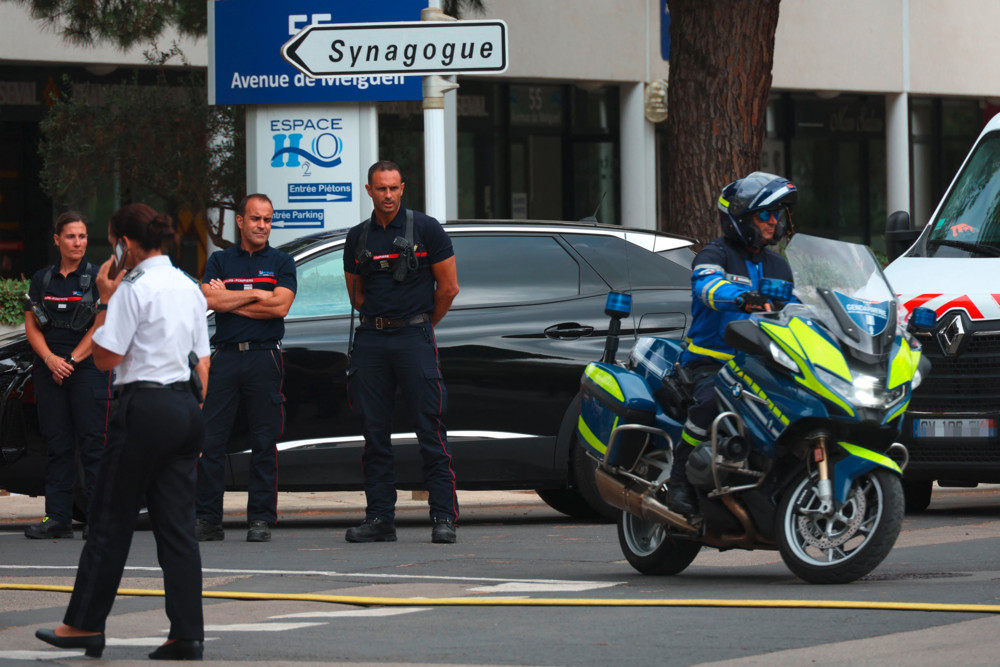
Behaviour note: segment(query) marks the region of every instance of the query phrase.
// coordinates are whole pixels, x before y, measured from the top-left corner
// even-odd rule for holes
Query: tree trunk
[[[668,99],[668,195],[665,230],[695,238],[703,244],[720,235],[716,203],[724,185],[759,169],[765,128],[765,114],[771,83],[774,43],[780,0],[669,0],[671,41]]]

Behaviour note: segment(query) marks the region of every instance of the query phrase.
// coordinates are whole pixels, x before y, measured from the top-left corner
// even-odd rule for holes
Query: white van
[[[923,354],[933,363],[930,375],[915,392],[904,419],[902,438],[911,458],[904,476],[907,511],[923,511],[930,502],[932,484],[935,480],[942,486],[967,486],[1000,482],[1000,437],[997,429],[1000,418],[1000,114],[988,122],[925,228],[908,234],[909,218],[906,213],[893,213],[887,226],[887,242],[891,259],[900,241],[916,239],[884,272],[907,310],[922,306],[935,310],[939,322],[931,332],[922,334]]]

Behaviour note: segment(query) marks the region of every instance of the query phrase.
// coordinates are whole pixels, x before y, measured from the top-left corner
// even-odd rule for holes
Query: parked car
[[[618,513],[601,500],[594,486],[592,461],[578,450],[576,430],[578,382],[585,364],[601,356],[609,324],[603,308],[608,290],[627,290],[633,295],[632,317],[622,322],[621,356],[626,354],[635,335],[681,337],[689,321],[692,241],[663,233],[587,223],[474,221],[446,223],[457,257],[460,294],[435,332],[448,395],[447,427],[458,485],[460,489],[534,489],[553,508],[576,517],[614,516]],[[360,426],[348,407],[345,386],[346,355],[352,318],[343,272],[344,230],[304,237],[282,247],[297,260],[298,293],[287,319],[282,349],[285,363],[286,429],[279,444],[279,488],[284,491],[359,490],[362,486]],[[21,391],[5,392],[0,427],[0,488],[32,495],[43,495],[44,446],[38,434],[36,412],[29,382]],[[419,449],[402,406],[393,420],[398,485],[402,489],[422,489]],[[228,447],[227,489],[246,490],[250,447],[245,433],[235,432]],[[32,356],[22,333],[0,338],[0,389]]]

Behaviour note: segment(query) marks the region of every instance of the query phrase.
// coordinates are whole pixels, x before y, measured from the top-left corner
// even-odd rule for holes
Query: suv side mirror
[[[907,211],[896,211],[889,215],[887,219],[885,237],[887,254],[890,262],[902,255],[920,236],[921,230],[910,229],[910,217]]]

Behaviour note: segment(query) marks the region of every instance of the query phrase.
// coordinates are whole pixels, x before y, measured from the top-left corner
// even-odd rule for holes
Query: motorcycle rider
[[[692,322],[681,359],[682,370],[693,384],[693,401],[680,440],[674,447],[674,460],[668,485],[670,493],[668,507],[677,513],[690,514],[697,510],[697,500],[685,469],[688,458],[696,446],[709,439],[712,421],[718,413],[714,387],[714,375],[736,352],[723,339],[726,324],[735,320],[748,318],[752,312],[772,309],[769,302],[756,291],[762,278],[772,278],[792,282],[791,268],[783,257],[765,246],[779,243],[790,227],[790,208],[797,199],[796,187],[785,178],[759,171],[724,186],[718,201],[718,207],[723,236],[708,243],[694,258],[692,278]]]

